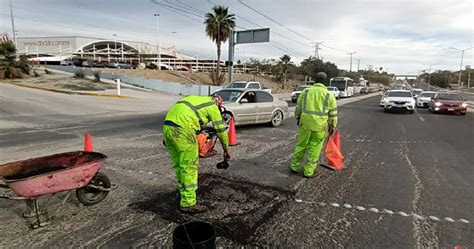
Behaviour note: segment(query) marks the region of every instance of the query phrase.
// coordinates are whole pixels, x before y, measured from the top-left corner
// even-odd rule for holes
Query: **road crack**
[[[412,220],[414,228],[414,237],[416,244],[416,248],[438,248],[438,238],[436,234],[436,225],[427,221],[428,220],[413,218]],[[423,215],[421,208],[421,196],[423,189],[423,184],[419,175],[419,172],[415,165],[412,162],[409,156],[409,152],[408,143],[401,144],[400,156],[406,161],[411,170],[412,175],[415,180],[414,199],[413,197],[412,205],[413,213]]]

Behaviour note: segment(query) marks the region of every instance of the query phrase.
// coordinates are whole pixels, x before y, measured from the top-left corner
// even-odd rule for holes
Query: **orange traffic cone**
[[[85,138],[84,147],[84,151],[87,152],[92,152],[93,150],[93,148],[90,134],[88,133],[86,133]]]
[[[235,118],[231,117],[229,130],[228,132],[229,140],[229,144],[230,146],[234,146],[237,145],[237,141],[235,127],[234,119]]]

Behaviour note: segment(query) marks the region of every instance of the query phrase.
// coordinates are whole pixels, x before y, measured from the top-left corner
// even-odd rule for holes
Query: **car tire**
[[[233,117],[231,113],[226,111],[227,112],[223,112],[222,117],[223,120],[226,127],[226,130],[230,125],[230,121],[232,117]],[[235,120],[234,121],[235,123]]]
[[[282,111],[278,110],[277,110],[273,113],[272,117],[272,121],[271,119],[270,123],[273,127],[277,127],[280,126],[283,120],[283,115]]]

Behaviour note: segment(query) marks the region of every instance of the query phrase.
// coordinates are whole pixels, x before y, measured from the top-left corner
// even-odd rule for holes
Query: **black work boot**
[[[209,210],[208,209],[206,206],[198,204],[195,204],[197,205],[186,207],[179,207],[179,210],[184,213],[194,214],[199,213],[203,213]]]

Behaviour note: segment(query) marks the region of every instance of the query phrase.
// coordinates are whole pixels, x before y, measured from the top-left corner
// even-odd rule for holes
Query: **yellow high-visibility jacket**
[[[314,131],[328,131],[328,125],[331,124],[335,127],[337,126],[337,104],[334,95],[328,91],[326,86],[320,83],[316,83],[312,86],[303,90],[298,99],[295,111],[295,116],[299,121],[299,126],[304,129]]]
[[[170,121],[186,129],[190,129],[196,132],[200,131],[204,126],[210,122],[212,122],[213,126],[217,131],[217,135],[224,149],[228,148],[229,141],[227,132],[218,107],[213,101],[211,97],[203,96],[186,96],[177,102],[170,110],[167,114],[165,120]]]

